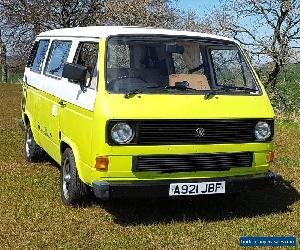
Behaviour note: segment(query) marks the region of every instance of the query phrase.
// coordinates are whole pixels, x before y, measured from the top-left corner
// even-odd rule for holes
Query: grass
[[[9,72],[8,74],[7,83],[10,83],[11,84],[20,82],[22,80],[23,76],[22,74],[18,73]],[[1,82],[1,71],[0,73],[0,84]]]
[[[279,75],[275,91],[268,89],[267,90],[271,99],[272,104],[278,115],[278,116],[288,118],[295,119],[299,120],[300,114],[300,63],[296,64],[291,64],[287,65],[284,72]],[[261,74],[263,82],[266,82],[266,77],[267,77],[265,69],[261,69]]]
[[[132,200],[101,202],[95,199],[85,206],[73,208],[64,206],[59,198],[59,171],[58,166],[49,160],[36,164],[31,164],[24,161],[23,156],[23,134],[17,124],[17,120],[20,115],[20,97],[21,89],[19,85],[1,85],[0,86],[0,197],[0,216],[1,220],[0,235],[0,245],[2,249],[44,248],[51,249],[61,248],[66,249],[199,249],[239,249],[239,237],[243,235],[249,236],[296,235],[299,241],[300,233],[300,201],[299,197],[300,185],[300,124],[295,122],[277,121],[276,130],[276,151],[277,159],[271,169],[280,173],[285,181],[274,188],[269,188],[253,193],[242,194],[235,197],[219,196],[195,198],[143,200]]]

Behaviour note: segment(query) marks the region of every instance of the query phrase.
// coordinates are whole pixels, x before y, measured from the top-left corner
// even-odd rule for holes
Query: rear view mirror
[[[175,53],[179,54],[183,54],[184,52],[184,46],[182,46],[175,44],[167,44],[166,47],[166,52],[170,54]]]
[[[65,63],[62,74],[62,77],[66,78],[80,84],[81,89],[84,93],[85,89],[85,80],[87,73],[87,67],[82,65],[71,63]]]

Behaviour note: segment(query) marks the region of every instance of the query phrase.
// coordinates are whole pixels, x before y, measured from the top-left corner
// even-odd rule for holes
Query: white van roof
[[[184,31],[165,29],[149,28],[145,28],[134,26],[88,26],[90,27],[85,27],[65,28],[52,30],[40,33],[38,37],[86,37],[105,38],[114,35],[126,35],[130,34],[135,35],[162,35],[181,36],[200,37],[217,39],[236,42],[236,40],[225,37],[204,33],[194,32],[188,31]]]

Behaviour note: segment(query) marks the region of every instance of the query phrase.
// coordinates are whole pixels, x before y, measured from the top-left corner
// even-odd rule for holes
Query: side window
[[[180,54],[173,54],[172,56],[174,64],[175,74],[189,74],[189,70],[184,60],[182,55]]]
[[[109,51],[107,63],[107,68],[130,68],[130,50],[129,46],[124,44],[118,43],[109,43],[108,48],[109,46],[108,51]]]
[[[49,44],[49,40],[40,40],[36,46],[36,51],[30,66],[31,70],[32,71],[37,73],[41,73],[42,67],[46,54],[46,53],[48,49]]]
[[[195,73],[204,75],[204,67],[203,60],[199,45],[195,43],[185,43],[183,44],[184,48],[184,53],[182,54],[178,54],[176,53],[172,54],[172,56],[174,64],[175,73],[178,74],[190,74]]]
[[[75,57],[73,62],[87,67],[87,71],[86,82],[88,87],[94,89],[96,89],[97,83],[97,70],[98,50],[98,43],[92,42],[80,42],[77,49]]]
[[[37,41],[35,41],[32,47],[26,63],[26,67],[29,67],[29,69],[32,65],[34,59],[36,55],[39,44],[39,42]]]
[[[68,57],[72,42],[70,41],[62,41],[54,40],[51,45],[50,51],[48,57],[46,66],[44,71],[46,75],[55,76],[60,78],[62,75],[63,67]]]
[[[227,85],[231,86],[231,85],[243,87],[250,87],[254,88],[255,84],[251,73],[244,60],[242,60],[240,52],[236,49],[214,49],[210,51],[212,59],[216,78],[216,80],[218,85]]]

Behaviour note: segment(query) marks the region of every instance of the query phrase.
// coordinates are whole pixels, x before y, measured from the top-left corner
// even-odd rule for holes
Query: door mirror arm
[[[83,81],[82,81],[79,83],[81,91],[84,93],[87,91],[86,83]]]

